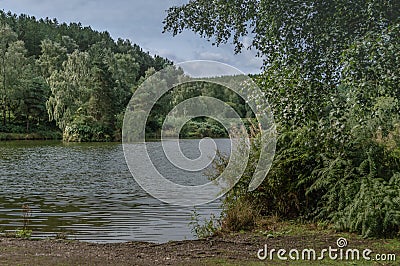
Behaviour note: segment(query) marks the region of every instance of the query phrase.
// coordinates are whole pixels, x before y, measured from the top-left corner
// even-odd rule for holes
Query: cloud
[[[152,48],[148,49],[144,48],[146,50],[150,52],[151,54],[160,56],[168,59],[174,62],[181,62],[185,61],[185,59],[178,56],[173,50],[169,49],[162,48],[160,49],[156,49]]]
[[[230,61],[229,57],[226,56],[221,53],[206,51],[198,53],[199,59],[210,60],[219,61],[228,63]]]
[[[183,69],[185,73],[194,78],[205,77],[227,76],[235,75],[239,75],[243,74],[241,71],[233,67],[228,64],[224,64],[216,61],[198,60],[200,61],[192,61],[181,64],[180,65]]]
[[[216,51],[207,50],[200,52],[195,52],[195,59],[206,60],[212,60],[217,61],[231,65],[237,68],[246,73],[259,73],[262,65],[262,59],[257,57],[255,52],[251,50],[244,49],[240,54],[236,54],[232,51],[234,50],[233,45],[229,47],[215,47],[212,49]]]

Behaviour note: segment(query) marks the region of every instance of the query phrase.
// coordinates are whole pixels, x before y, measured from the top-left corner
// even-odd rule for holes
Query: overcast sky
[[[181,0],[69,0],[0,0],[0,9],[18,14],[22,13],[40,18],[56,18],[60,22],[80,22],[85,26],[90,26],[96,30],[109,32],[114,39],[118,38],[129,39],[151,53],[166,57],[177,63],[189,60],[213,60],[225,63],[233,66],[246,73],[259,73],[262,62],[260,58],[256,58],[254,51],[245,51],[235,56],[232,45],[223,45],[219,47],[212,46],[211,43],[188,31],[174,37],[169,33],[162,33],[163,26],[162,22],[166,14],[165,10],[174,5],[180,5],[189,1]]]

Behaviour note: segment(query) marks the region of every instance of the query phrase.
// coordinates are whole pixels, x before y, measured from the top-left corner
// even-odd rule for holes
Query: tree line
[[[158,71],[171,62],[158,56],[152,56],[128,40],[119,39],[115,42],[107,32],[99,32],[78,23],[60,23],[55,19],[38,19],[25,15],[18,16],[9,12],[0,11],[0,115],[1,119],[0,132],[23,133],[38,131],[62,131],[64,140],[75,141],[106,141],[119,139],[124,109],[136,87],[149,70]]]
[[[143,81],[172,62],[167,59],[150,55],[128,40],[119,39],[115,42],[107,32],[99,32],[83,26],[79,23],[60,23],[55,19],[38,19],[25,15],[17,15],[0,11],[0,59],[2,63],[0,69],[0,96],[0,132],[21,133],[55,131],[61,132],[64,141],[120,141],[125,109],[133,94]],[[177,104],[186,99],[202,95],[226,100],[243,117],[250,115],[242,99],[227,89],[212,83],[200,82],[188,84],[182,84],[162,97],[155,105],[148,120],[146,131],[149,137],[156,138],[160,136],[163,122],[169,111]],[[189,122],[182,131],[181,137],[196,137],[203,136],[226,137],[227,133],[220,123],[208,118],[201,117]],[[183,80],[185,75],[181,71],[179,79]]]

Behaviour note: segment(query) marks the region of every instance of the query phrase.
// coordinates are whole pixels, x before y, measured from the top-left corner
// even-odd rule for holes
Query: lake
[[[33,231],[32,238],[53,237],[57,234],[66,234],[67,238],[100,243],[106,243],[132,241],[147,241],[160,243],[172,240],[194,239],[189,224],[194,207],[183,207],[165,204],[147,194],[135,181],[127,168],[121,143],[65,143],[57,141],[13,141],[0,143],[0,230],[13,231],[23,226],[22,204],[27,204],[31,210],[29,227]],[[147,145],[151,156],[157,163],[157,168],[161,173],[179,183],[189,185],[197,185],[209,182],[203,172],[186,172],[169,163],[162,150],[161,142],[152,142]],[[182,150],[187,157],[194,158],[200,155],[198,147],[198,140],[181,140]],[[202,218],[208,218],[211,213],[220,214],[220,200],[196,208]],[[216,145],[222,151],[227,154],[230,147],[228,139],[216,139]]]

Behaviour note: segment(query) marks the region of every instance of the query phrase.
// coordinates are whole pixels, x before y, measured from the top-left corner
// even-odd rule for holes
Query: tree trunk
[[[2,112],[3,118],[3,126],[6,126],[6,110],[5,109],[1,110],[4,112]]]
[[[7,105],[6,96],[7,98],[6,89],[6,80],[5,63],[5,57],[6,51],[4,51],[2,57],[3,69],[2,67],[3,74],[3,89],[4,93],[3,100],[3,126],[6,126],[6,103]]]
[[[29,109],[27,110],[26,121],[26,132],[29,133],[29,128],[30,130],[29,126],[30,128],[29,119]]]

